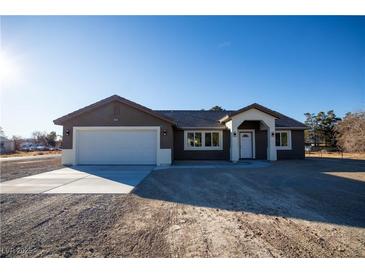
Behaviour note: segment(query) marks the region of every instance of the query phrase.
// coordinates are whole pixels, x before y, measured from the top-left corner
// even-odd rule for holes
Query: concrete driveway
[[[154,166],[79,166],[75,167],[67,167],[52,171],[25,177],[4,182],[0,184],[0,193],[31,193],[35,194],[40,193],[50,194],[61,193],[129,193],[139,183],[153,170]]]

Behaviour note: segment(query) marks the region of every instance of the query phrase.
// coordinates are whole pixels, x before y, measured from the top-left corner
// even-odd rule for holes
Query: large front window
[[[185,147],[184,145],[185,150],[221,150],[222,148],[222,132],[220,131],[185,131]]]
[[[276,148],[280,150],[281,149],[291,149],[291,136],[290,131],[276,131],[275,136]]]
[[[191,147],[201,147],[202,145],[202,133],[198,132],[188,132],[187,135],[187,145]]]

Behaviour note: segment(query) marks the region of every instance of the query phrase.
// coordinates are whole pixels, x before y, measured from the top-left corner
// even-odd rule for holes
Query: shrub
[[[344,151],[349,152],[365,152],[365,112],[358,112],[354,113],[347,113],[343,120],[336,125],[337,137],[338,144]]]

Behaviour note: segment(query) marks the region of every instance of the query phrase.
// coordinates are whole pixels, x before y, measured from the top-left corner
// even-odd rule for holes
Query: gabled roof
[[[231,119],[231,117],[235,116],[251,109],[256,109],[267,114],[272,116],[276,118],[279,118],[278,113],[277,113],[274,111],[256,103],[254,103],[252,104],[247,106],[231,113],[220,119],[220,122],[225,122]]]
[[[305,129],[306,127],[304,124],[280,113],[269,109],[256,103],[240,109],[236,111],[232,110],[217,111],[197,110],[152,110],[148,108],[117,95],[114,95],[85,107],[70,113],[55,120],[53,122],[58,125],[62,125],[67,121],[82,114],[112,102],[119,102],[146,113],[181,128],[219,129],[225,129],[226,127],[224,123],[229,120],[234,116],[250,109],[255,108],[276,118],[275,123],[277,128],[289,128]]]
[[[174,121],[169,119],[169,118],[164,116],[161,114],[141,105],[126,99],[120,96],[116,95],[113,95],[109,97],[87,106],[83,108],[77,110],[59,118],[54,120],[54,124],[59,125],[61,125],[66,121],[73,118],[78,116],[84,113],[112,102],[119,102],[128,105],[128,106],[151,115],[162,120],[170,123],[174,125],[175,123]]]

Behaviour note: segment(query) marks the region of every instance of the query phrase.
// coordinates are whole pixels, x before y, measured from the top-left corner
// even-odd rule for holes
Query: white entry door
[[[241,158],[253,158],[253,147],[252,136],[252,132],[242,132],[240,134],[240,138],[241,150],[240,152]]]

